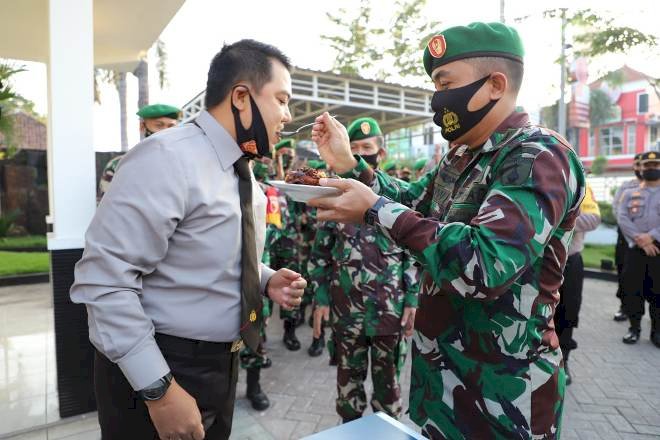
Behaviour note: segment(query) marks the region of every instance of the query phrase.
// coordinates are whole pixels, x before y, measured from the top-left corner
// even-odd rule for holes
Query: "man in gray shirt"
[[[71,299],[87,306],[91,341],[96,348],[95,383],[102,439],[226,439],[230,435],[238,367],[238,352],[244,340],[250,346],[261,318],[259,290],[286,309],[298,306],[306,283],[299,274],[285,268],[275,272],[262,264],[258,267],[265,239],[266,199],[248,167],[248,159],[268,155],[284,125],[291,120],[288,105],[291,94],[290,61],[276,48],[251,40],[244,40],[225,46],[213,59],[208,73],[206,108],[194,122],[150,136],[131,150],[122,160],[109,191],[104,197],[87,232],[84,255],[76,267]]]
[[[630,323],[629,332],[622,338],[625,344],[634,344],[639,341],[645,300],[649,303],[649,314],[651,318],[651,327],[650,338],[653,344],[660,348],[660,152],[645,152],[640,159],[642,182],[638,188],[630,189],[624,193],[618,206],[617,219],[628,245],[622,276],[624,295],[624,308]]]

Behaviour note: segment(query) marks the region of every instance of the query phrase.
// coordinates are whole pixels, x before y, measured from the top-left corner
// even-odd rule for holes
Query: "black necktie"
[[[255,236],[255,229],[252,202],[252,182],[249,161],[246,157],[242,157],[233,165],[239,180],[239,193],[241,209],[242,225],[241,282],[241,324],[240,333],[243,340],[252,350],[256,351],[260,340],[259,328],[262,317],[262,297],[260,293],[260,285]]]

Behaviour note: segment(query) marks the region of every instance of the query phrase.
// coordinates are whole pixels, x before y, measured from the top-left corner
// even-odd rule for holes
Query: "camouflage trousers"
[[[373,395],[370,403],[374,412],[382,411],[395,418],[399,417],[402,411],[402,404],[399,380],[399,360],[401,349],[406,342],[400,334],[368,337],[363,334],[357,334],[337,333],[335,338],[338,358],[336,411],[344,419],[352,420],[360,417],[366,407],[366,396],[364,385],[367,376],[369,364],[369,353],[371,357],[371,373],[373,384]]]

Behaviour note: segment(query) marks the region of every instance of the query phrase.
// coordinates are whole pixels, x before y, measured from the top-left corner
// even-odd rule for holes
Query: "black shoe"
[[[283,341],[287,349],[291,351],[296,351],[300,349],[301,345],[295,333],[295,326],[293,322],[285,321],[285,333],[284,331]]]
[[[623,343],[628,344],[635,344],[639,341],[640,337],[640,329],[630,328],[628,332],[622,339]]]
[[[272,362],[270,358],[266,358],[266,360],[262,363],[261,368],[266,369],[271,367],[272,366]]]
[[[572,376],[569,369],[567,361],[565,361],[564,370],[565,370],[566,380],[566,385],[570,385],[572,382]]]
[[[269,399],[261,389],[259,382],[260,368],[251,368],[247,370],[247,389],[246,396],[255,410],[263,411],[269,407],[270,405]]]
[[[325,343],[324,337],[322,335],[321,337],[313,339],[312,343],[308,349],[308,354],[312,357],[317,357],[321,355],[322,354]]]
[[[654,331],[656,332],[652,332],[651,335],[650,339],[653,344],[658,348],[660,348],[660,331]]]
[[[614,318],[614,321],[620,322],[628,320],[628,316],[624,313],[622,309],[620,308],[614,315],[613,320]]]

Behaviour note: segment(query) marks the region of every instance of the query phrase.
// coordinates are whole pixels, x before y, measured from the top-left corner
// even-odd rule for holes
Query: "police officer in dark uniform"
[[[615,262],[617,271],[618,287],[616,294],[620,301],[620,307],[614,316],[614,320],[619,322],[626,321],[628,318],[623,309],[623,299],[622,272],[624,264],[625,255],[628,248],[628,245],[620,228],[618,226],[617,231],[617,241],[615,251]],[[612,210],[615,216],[622,197],[627,190],[639,187],[642,180],[640,161],[642,152],[634,156],[633,167],[635,178],[625,182],[619,187],[614,197],[612,204]]]
[[[617,216],[619,225],[629,246],[626,252],[623,271],[624,311],[628,316],[630,324],[629,332],[623,337],[623,343],[634,344],[639,341],[641,329],[641,319],[644,313],[644,305],[645,299],[649,304],[649,312],[652,324],[650,338],[654,345],[660,349],[660,152],[648,152],[643,154],[640,161],[641,167],[642,182],[639,187],[625,192],[618,207]]]

